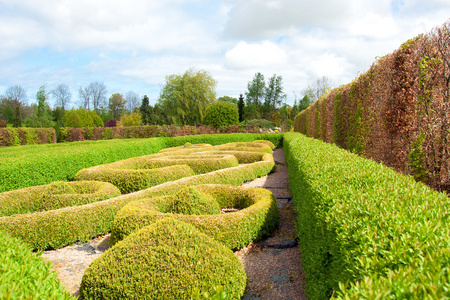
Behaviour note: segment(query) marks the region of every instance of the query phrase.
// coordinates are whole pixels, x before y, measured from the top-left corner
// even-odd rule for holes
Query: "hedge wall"
[[[200,135],[179,137],[123,140],[94,141],[45,145],[33,145],[17,147],[0,147],[0,192],[4,192],[27,187],[48,184],[55,181],[65,181],[73,179],[76,173],[81,169],[139,156],[155,153],[165,148],[184,145],[188,142],[194,144],[208,143],[212,145],[218,145],[233,142],[250,142],[261,139],[269,140],[280,148],[282,141],[282,134],[237,134]]]
[[[333,90],[314,103],[311,107],[303,111],[295,118],[294,125],[295,131],[330,143],[334,143],[345,149],[383,163],[405,174],[413,175],[417,179],[438,190],[448,190],[450,186],[450,124],[449,120],[450,110],[450,34],[450,21],[428,33],[407,41],[396,51],[377,60],[368,71],[350,83]]]
[[[294,203],[297,213],[297,231],[306,278],[306,291],[309,299],[325,299],[331,297],[341,299],[440,299],[450,297],[450,234],[449,215],[450,201],[446,194],[434,191],[422,183],[416,183],[412,177],[402,175],[383,165],[348,152],[333,145],[309,138],[297,133],[287,133],[284,137],[284,147],[289,168],[289,180]]]
[[[51,270],[51,264],[32,252],[31,248],[18,238],[12,237],[4,232],[0,231],[0,299],[59,299],[73,299],[60,283],[55,272]]]
[[[0,146],[15,146],[22,145],[45,144],[52,144],[56,143],[56,131],[52,128],[0,128]]]

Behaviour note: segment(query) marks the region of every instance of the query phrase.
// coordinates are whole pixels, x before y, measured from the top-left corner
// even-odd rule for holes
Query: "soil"
[[[273,154],[277,167],[276,171],[268,175],[244,184],[243,186],[264,188],[272,191],[277,200],[280,216],[279,226],[272,236],[256,243],[252,243],[246,247],[235,253],[243,264],[248,277],[248,288],[242,300],[279,299],[294,300],[307,299],[303,287],[305,278],[301,262],[301,254],[295,238],[295,221],[296,215],[291,199],[288,178],[287,167],[282,149],[276,149]],[[79,289],[83,273],[90,264],[110,247],[109,235],[98,237],[87,243],[79,243],[56,250],[45,251],[41,256],[52,263],[52,269],[57,271],[59,280],[73,296],[79,297]]]

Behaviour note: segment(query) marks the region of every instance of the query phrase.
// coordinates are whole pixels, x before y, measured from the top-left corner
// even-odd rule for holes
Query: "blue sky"
[[[217,96],[238,96],[246,91],[247,85],[256,72],[262,72],[267,79],[274,74],[282,76],[289,103],[294,102],[294,92],[298,97],[305,87],[321,76],[330,76],[335,86],[347,83],[369,68],[375,58],[394,51],[405,41],[421,33],[426,33],[450,19],[450,0],[376,0],[318,0],[314,1],[296,0],[166,0],[162,1],[146,0],[84,0],[74,1],[0,0],[0,95],[11,85],[20,85],[26,89],[30,104],[34,103],[37,90],[44,83],[49,91],[62,82],[71,87],[73,106],[78,106],[78,89],[94,81],[104,82],[108,90],[108,95],[130,91],[149,96],[151,104],[155,103],[167,75],[182,73],[191,67],[208,71],[217,81]]]

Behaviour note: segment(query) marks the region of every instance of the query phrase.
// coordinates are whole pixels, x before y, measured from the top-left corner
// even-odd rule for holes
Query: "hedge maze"
[[[137,157],[80,170],[71,182],[58,181],[47,185],[0,193],[0,232],[27,244],[27,249],[43,250],[62,247],[77,241],[84,241],[111,231],[113,247],[92,264],[84,274],[80,292],[84,299],[128,298],[133,299],[190,299],[196,295],[213,295],[219,291],[225,292],[230,299],[238,299],[244,294],[247,279],[243,267],[232,252],[271,233],[278,222],[278,211],[275,198],[265,189],[246,189],[238,185],[269,173],[276,167],[272,155],[273,143],[266,141],[253,141],[212,146],[208,144],[186,145],[161,150],[159,153]],[[233,208],[233,212],[226,214],[223,210]]]

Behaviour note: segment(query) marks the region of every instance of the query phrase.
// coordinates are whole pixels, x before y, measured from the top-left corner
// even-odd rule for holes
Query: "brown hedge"
[[[398,50],[377,60],[369,70],[350,83],[333,90],[297,116],[294,123],[295,131],[331,143],[335,143],[343,148],[385,164],[405,174],[409,174],[438,190],[450,190],[450,184],[450,55],[450,21],[428,33],[421,35],[404,43]]]
[[[56,131],[52,128],[0,128],[0,146],[14,146],[32,144],[47,144],[56,143]]]

